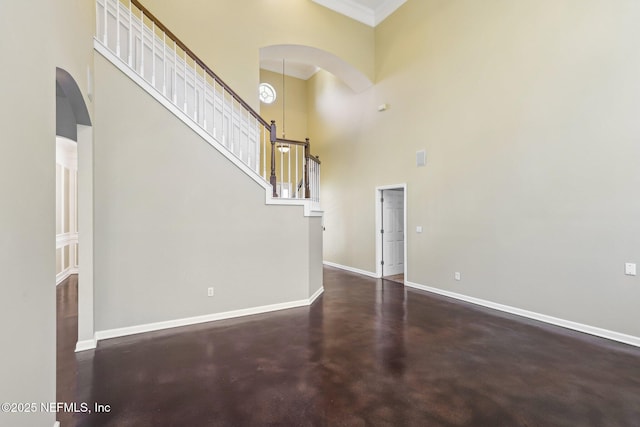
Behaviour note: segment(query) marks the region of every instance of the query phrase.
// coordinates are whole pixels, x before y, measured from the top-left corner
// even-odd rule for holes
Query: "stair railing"
[[[159,20],[137,0],[96,0],[96,40],[112,52],[124,63],[191,119],[243,163],[267,180],[267,155],[270,151],[271,167],[269,181],[273,187],[273,197],[293,199],[311,199],[316,205],[319,201],[319,184],[320,160],[310,154],[308,139],[304,142],[275,138],[275,122],[268,123],[227,84]],[[296,189],[298,171],[303,175],[304,194]],[[280,145],[280,159],[276,153],[276,145]],[[302,147],[300,158],[297,157],[298,147]],[[280,166],[281,174],[277,175],[276,164]],[[285,150],[285,147],[295,147],[295,150]],[[271,143],[271,150],[267,149],[267,143]]]
[[[319,157],[310,154],[310,141],[308,137],[304,142],[300,141],[277,137],[276,123],[272,119],[270,130],[271,154],[271,168],[270,181],[273,191],[273,197],[277,197],[311,199],[315,203],[319,203],[319,187],[320,161]],[[277,177],[277,162],[280,167],[280,182]],[[291,194],[291,189],[295,190]]]

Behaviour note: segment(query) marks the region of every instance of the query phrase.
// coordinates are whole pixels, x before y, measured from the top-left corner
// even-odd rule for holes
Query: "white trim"
[[[324,212],[319,208],[317,203],[309,199],[280,198],[274,198],[272,195],[273,191],[271,185],[268,185],[268,189],[265,190],[265,204],[270,205],[295,206],[299,206],[303,207],[304,217],[322,217]]]
[[[374,10],[350,0],[313,0],[314,2],[353,19],[374,28],[376,19]]]
[[[93,349],[95,349],[98,342],[102,340],[127,336],[137,334],[162,330],[178,327],[187,326],[209,322],[266,313],[288,309],[302,307],[311,305],[324,291],[323,286],[308,299],[256,307],[225,312],[172,320],[151,323],[121,328],[110,329],[96,332],[93,340],[89,340],[78,342],[76,346],[76,352]]]
[[[77,170],[77,142],[68,138],[56,135],[56,163],[61,165],[68,169],[73,171]]]
[[[407,1],[405,0],[387,0],[374,9],[372,9],[352,0],[313,0],[314,2],[351,18],[369,26],[375,27],[383,21],[402,5]]]
[[[360,269],[339,264],[327,261],[323,261],[324,265],[340,269],[354,273],[363,275],[374,278],[380,278],[379,274]]]
[[[78,185],[77,222],[79,235],[75,261],[80,275],[77,292],[78,304],[78,322],[77,329],[79,341],[89,340],[93,341],[94,337],[94,225],[94,213],[93,205],[94,197],[93,155],[94,151],[93,130],[91,126],[77,125],[78,137]],[[95,341],[92,347],[95,348]]]
[[[77,267],[70,267],[56,275],[56,286],[60,285],[63,282],[71,275],[80,273],[79,272]]]
[[[383,228],[382,219],[382,205],[380,201],[383,190],[395,190],[402,189],[403,191],[404,239],[404,261],[404,276],[407,277],[408,271],[407,261],[408,257],[407,251],[408,229],[407,220],[408,216],[407,211],[407,183],[401,183],[401,184],[378,186],[376,188],[376,199],[375,204],[376,208],[375,213],[375,240],[376,244],[375,251],[375,255],[376,277],[381,278],[383,273],[381,263],[382,254],[381,250],[382,244],[381,234],[379,231]]]
[[[81,352],[83,351],[95,349],[97,346],[97,342],[95,338],[86,340],[80,341],[78,341],[76,345],[75,352]]]
[[[298,301],[289,302],[238,310],[179,319],[157,322],[122,328],[118,328],[96,332],[95,337],[97,341],[142,333],[198,324],[203,323],[240,317],[300,307],[309,305],[309,300],[300,300]]]
[[[320,70],[320,67],[306,63],[292,62],[287,62],[285,71],[285,75],[307,81]],[[274,59],[260,59],[260,68],[269,71],[277,73],[281,75],[282,73],[282,62]]]
[[[70,232],[68,233],[64,233],[56,235],[56,249],[64,248],[64,247],[69,245],[78,244],[78,232]]]
[[[322,285],[309,299],[309,305],[313,304],[317,298],[323,294],[324,292],[324,288]]]
[[[389,16],[393,13],[401,6],[407,1],[405,0],[388,0],[376,8],[375,13],[375,19],[374,26],[376,26],[385,20]]]
[[[584,333],[639,347],[640,347],[640,337],[633,336],[575,322],[509,306],[456,293],[415,283],[405,280],[405,286],[437,294],[478,305],[504,312],[558,326]]]
[[[59,421],[55,421],[53,427],[60,427],[60,423]]]

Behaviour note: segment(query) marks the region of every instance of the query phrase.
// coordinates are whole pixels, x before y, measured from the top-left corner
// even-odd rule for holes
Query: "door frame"
[[[402,183],[400,184],[377,186],[375,189],[375,236],[376,248],[375,252],[376,278],[382,278],[383,270],[381,263],[383,255],[382,246],[383,243],[380,231],[383,225],[382,222],[382,204],[381,200],[384,190],[403,190],[403,229],[404,237],[403,241],[404,249],[404,270],[405,282],[407,279],[408,266],[407,261],[408,258],[407,253],[407,204],[407,183]]]

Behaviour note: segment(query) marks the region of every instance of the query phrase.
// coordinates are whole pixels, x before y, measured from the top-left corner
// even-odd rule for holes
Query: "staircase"
[[[277,139],[275,123],[264,120],[174,35],[136,0],[96,0],[97,22],[92,80],[93,112],[92,143],[80,147],[92,169],[92,189],[94,268],[92,293],[94,312],[94,341],[162,329],[310,305],[322,292],[322,214],[319,210],[320,161],[310,154],[310,142]]]
[[[302,205],[306,216],[320,215],[320,159],[310,154],[310,141],[296,141],[277,138],[275,122],[268,123],[256,112],[163,24],[136,0],[125,2],[118,0],[96,0],[96,35],[94,45],[96,50],[131,78],[261,186],[265,189],[265,202],[269,204]]]

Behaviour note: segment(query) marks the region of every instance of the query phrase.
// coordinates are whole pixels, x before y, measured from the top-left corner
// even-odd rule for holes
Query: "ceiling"
[[[376,26],[380,23],[407,1],[405,0],[312,0],[312,1],[372,27]]]

